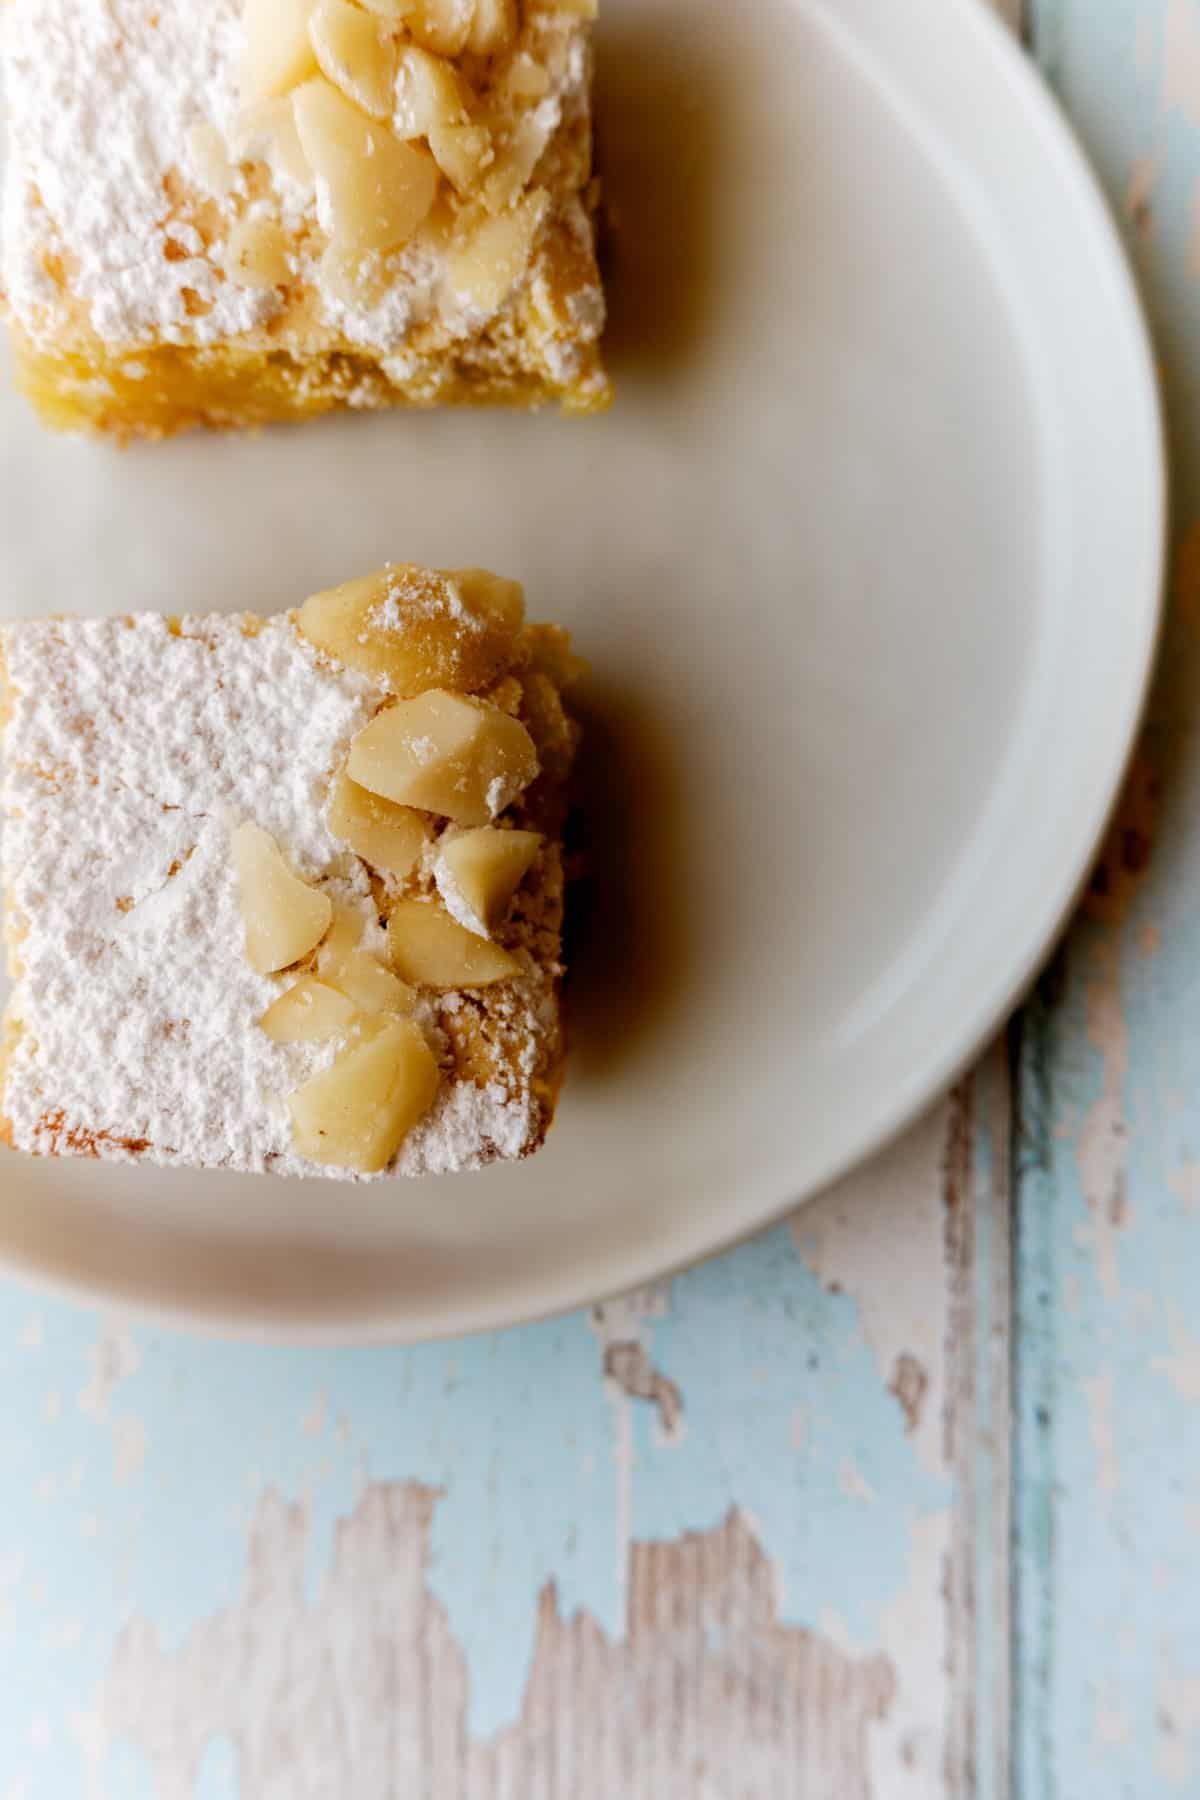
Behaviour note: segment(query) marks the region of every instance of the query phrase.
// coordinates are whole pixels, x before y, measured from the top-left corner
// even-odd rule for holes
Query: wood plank
[[[1176,538],[1168,629],[1142,745],[1084,911],[1027,1015],[1021,1052],[1017,1258],[1017,1759],[1021,1793],[1032,1800],[1155,1798],[1200,1792],[1200,1611],[1195,1604],[1196,1499],[1200,1492],[1200,1343],[1191,1323],[1200,1271],[1196,1224],[1200,1054],[1194,974],[1200,939],[1192,896],[1199,873],[1200,765],[1195,727],[1200,680],[1200,411],[1194,374],[1200,349],[1195,223],[1200,192],[1200,11],[1193,0],[1140,0],[1099,11],[1084,0],[1034,0],[1033,43],[1105,180],[1144,286],[1163,358],[1175,468]]]

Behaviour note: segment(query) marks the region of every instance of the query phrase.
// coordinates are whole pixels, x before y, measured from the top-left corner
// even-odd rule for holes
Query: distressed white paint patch
[[[44,1328],[42,1319],[40,1315],[34,1313],[25,1323],[20,1334],[19,1341],[22,1347],[29,1349],[41,1349],[44,1344]]]
[[[1093,1378],[1084,1380],[1082,1385],[1088,1412],[1090,1434],[1097,1458],[1097,1479],[1100,1492],[1110,1497],[1116,1490],[1118,1477],[1114,1425],[1114,1373],[1109,1367]]]
[[[1189,1156],[1185,1156],[1177,1168],[1167,1175],[1167,1186],[1179,1199],[1184,1213],[1189,1216],[1200,1208],[1200,1163]]]
[[[25,1552],[17,1549],[0,1560],[0,1625],[6,1625],[16,1616],[13,1597],[24,1577],[26,1564]]]
[[[895,1800],[924,1800],[937,1791],[943,1775],[945,1752],[944,1710],[939,1702],[945,1688],[948,1649],[946,1608],[931,1608],[930,1596],[943,1593],[952,1537],[952,1514],[949,1507],[917,1519],[912,1526],[908,1582],[880,1616],[879,1645],[898,1673],[898,1692],[888,1715],[871,1723],[869,1743],[870,1792]]]
[[[1163,29],[1162,70],[1162,96],[1164,111],[1177,110],[1193,124],[1200,127],[1200,21],[1192,0],[1166,0]]]
[[[670,1281],[659,1280],[592,1307],[589,1319],[603,1352],[604,1391],[614,1411],[613,1463],[615,1486],[615,1543],[616,1593],[619,1613],[624,1614],[628,1599],[627,1584],[632,1543],[633,1489],[636,1455],[632,1407],[638,1397],[653,1398],[653,1380],[666,1380],[655,1372],[651,1360],[652,1323],[666,1315],[670,1297]],[[630,1349],[640,1352],[648,1372],[641,1394],[627,1381],[618,1380],[610,1360],[615,1352]],[[682,1399],[669,1383],[679,1400],[674,1426],[669,1428],[659,1406],[660,1426],[664,1441],[672,1441],[679,1429]]]
[[[1132,1721],[1121,1683],[1113,1677],[1101,1684],[1095,1696],[1094,1725],[1095,1744],[1101,1749],[1122,1747],[1132,1741],[1133,1731]]]
[[[843,1292],[857,1305],[865,1338],[871,1348],[884,1385],[896,1394],[898,1370],[919,1370],[925,1379],[918,1406],[905,1408],[918,1463],[932,1474],[944,1473],[943,1412],[945,1402],[944,1345],[947,1326],[945,1284],[930,1274],[944,1267],[943,1162],[949,1115],[946,1101],[931,1112],[888,1152],[807,1206],[792,1225],[799,1254],[828,1291]]]
[[[311,1407],[301,1420],[301,1431],[308,1436],[318,1436],[324,1431],[327,1415],[327,1396],[324,1389],[320,1387],[315,1395]]]
[[[122,1323],[110,1322],[105,1327],[99,1340],[87,1350],[89,1376],[78,1396],[78,1408],[86,1415],[101,1423],[107,1421],[113,1395],[121,1383],[136,1373],[140,1365],[140,1354],[130,1328]]]
[[[1171,1355],[1152,1358],[1150,1366],[1156,1372],[1165,1376],[1184,1400],[1200,1404],[1200,1340],[1188,1328],[1178,1308],[1168,1305],[1167,1312],[1168,1334],[1171,1347]]]
[[[921,1516],[912,1523],[907,1581],[880,1615],[877,1645],[895,1671],[897,1686],[888,1710],[870,1722],[868,1742],[869,1794],[890,1800],[925,1800],[945,1792],[946,1712],[944,1703],[948,1647],[945,1605],[931,1605],[931,1597],[944,1594],[952,1541],[953,1517],[949,1508]],[[827,1612],[820,1621],[820,1634],[847,1655],[862,1654],[842,1618]]]
[[[632,1402],[611,1383],[605,1383],[616,1413],[613,1450],[615,1481],[615,1573],[618,1616],[624,1616],[628,1606],[628,1577],[629,1557],[632,1549],[633,1485],[636,1456],[633,1427]]]
[[[628,1294],[596,1304],[591,1310],[591,1324],[603,1347],[622,1342],[647,1343],[646,1327],[655,1320],[665,1316],[670,1303],[670,1281],[659,1280],[633,1290]]]
[[[114,1422],[113,1433],[114,1477],[119,1486],[128,1485],[140,1471],[143,1465],[147,1448],[147,1433],[143,1421],[135,1415],[123,1414]]]
[[[1161,1643],[1157,1688],[1155,1765],[1164,1782],[1179,1790],[1194,1794],[1193,1776],[1196,1764],[1194,1739],[1200,1730],[1200,1674],[1185,1673],[1176,1668],[1173,1645],[1168,1638]]]
[[[104,1778],[104,1766],[109,1744],[109,1736],[98,1699],[94,1699],[89,1706],[74,1713],[69,1720],[69,1730],[80,1751],[85,1773],[85,1788],[86,1800],[108,1800]]]
[[[864,1477],[853,1460],[848,1458],[842,1462],[839,1473],[839,1483],[841,1491],[847,1498],[870,1503],[877,1500],[878,1495]]]
[[[614,1800],[633,1791],[628,1772],[639,1770],[638,1794],[703,1800],[779,1794],[792,1775],[815,1795],[909,1797],[898,1788],[873,1789],[867,1777],[868,1727],[893,1704],[895,1671],[879,1651],[849,1658],[811,1631],[781,1623],[771,1562],[739,1508],[712,1530],[633,1546],[628,1577],[630,1599],[621,1636],[609,1638],[583,1610],[565,1617],[552,1581],[536,1596],[538,1629],[519,1719],[482,1743],[467,1731],[468,1671],[443,1609],[428,1590],[429,1531],[437,1498],[431,1489],[400,1483],[373,1485],[339,1526],[335,1556],[314,1601],[301,1591],[309,1525],[306,1507],[263,1495],[249,1538],[245,1581],[235,1606],[195,1625],[180,1645],[167,1648],[145,1618],[131,1619],[116,1646],[103,1691],[104,1720],[113,1739],[133,1743],[151,1764],[161,1800],[190,1800],[198,1760],[214,1735],[235,1741],[245,1795],[373,1796],[380,1792],[510,1800]],[[921,1800],[938,1790],[926,1779]]]

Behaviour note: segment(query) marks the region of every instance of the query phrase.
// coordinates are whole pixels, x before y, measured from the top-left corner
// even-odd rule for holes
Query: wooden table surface
[[[1161,676],[1129,790],[1083,915],[1006,1042],[886,1156],[761,1240],[666,1284],[555,1322],[431,1348],[345,1351],[230,1347],[136,1327],[0,1282],[0,1800],[969,1800],[1110,1800],[1200,1793],[1200,1101],[1200,742],[1200,0],[1037,0],[1025,31],[1102,172],[1142,278],[1166,369],[1176,478],[1177,551]]]

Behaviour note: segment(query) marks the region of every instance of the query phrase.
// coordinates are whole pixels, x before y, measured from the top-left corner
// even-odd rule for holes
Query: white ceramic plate
[[[127,454],[46,437],[6,395],[0,492],[4,611],[277,607],[388,558],[491,565],[526,580],[534,610],[569,623],[595,671],[587,699],[596,904],[575,987],[572,1079],[549,1147],[530,1163],[473,1177],[348,1191],[324,1184],[4,1159],[0,1167],[0,1250],[28,1273],[230,1329],[315,1337],[419,1336],[505,1322],[629,1285],[761,1226],[880,1144],[951,1079],[1031,978],[1085,872],[1130,747],[1156,631],[1164,510],[1159,420],[1149,354],[1128,276],[1093,183],[1034,75],[973,0],[605,0],[600,101],[605,162],[619,226],[612,280],[617,408],[598,423],[472,415],[346,420],[241,442],[198,438]]]

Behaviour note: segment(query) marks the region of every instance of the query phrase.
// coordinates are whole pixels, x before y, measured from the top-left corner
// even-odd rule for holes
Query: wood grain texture
[[[435,1494],[415,1484],[372,1485],[339,1528],[329,1573],[313,1606],[304,1598],[305,1510],[268,1494],[258,1506],[248,1539],[246,1580],[239,1604],[193,1630],[177,1653],[164,1650],[152,1628],[136,1622],[123,1633],[104,1692],[104,1714],[113,1730],[143,1747],[164,1800],[190,1797],[204,1746],[219,1731],[237,1747],[243,1800],[323,1800],[332,1794],[403,1800],[422,1794],[475,1800],[658,1799],[671,1794],[766,1800],[775,1793],[836,1793],[840,1800],[870,1800],[867,1727],[889,1707],[895,1682],[886,1657],[848,1657],[808,1632],[780,1624],[771,1567],[745,1520],[736,1512],[711,1531],[631,1550],[626,1620],[614,1642],[584,1613],[564,1620],[552,1582],[539,1594],[536,1640],[520,1720],[486,1744],[472,1743],[467,1726],[468,1665],[425,1581]]]
[[[1196,1003],[1198,854],[1200,650],[1200,430],[1197,220],[1200,216],[1200,9],[1195,0],[1125,0],[1099,9],[1081,0],[1034,0],[1031,37],[1039,61],[1063,98],[1106,185],[1148,303],[1164,377],[1173,465],[1176,528],[1165,640],[1142,741],[1083,912],[1023,1021],[1019,1095],[1017,1273],[1017,1770],[1022,1800],[1148,1800],[1200,1792],[1200,1612],[1194,1598],[1200,1464],[1200,1344],[1192,1324],[1200,1263],[1197,1227],[1200,1047]]]

